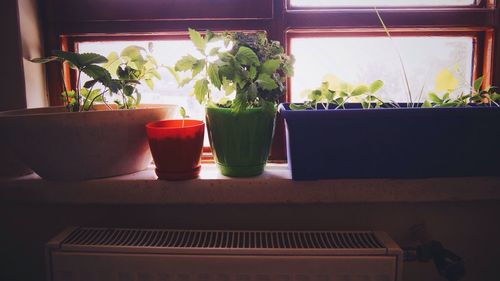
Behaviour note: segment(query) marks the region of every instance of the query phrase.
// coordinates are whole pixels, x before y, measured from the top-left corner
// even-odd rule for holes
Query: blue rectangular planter
[[[467,176],[500,176],[500,108],[496,107],[426,108],[398,108],[362,109],[357,105],[349,105],[350,108],[335,110],[289,110],[289,104],[280,104],[279,111],[285,120],[287,132],[287,145],[288,161],[294,180],[306,180],[348,178],[413,178]]]

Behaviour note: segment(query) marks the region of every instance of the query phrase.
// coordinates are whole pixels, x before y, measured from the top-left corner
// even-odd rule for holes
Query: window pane
[[[80,53],[93,52],[106,56],[113,51],[119,53],[126,47],[130,45],[136,45],[148,49],[148,42],[153,42],[153,55],[159,65],[168,66],[173,66],[178,59],[189,53],[196,54],[197,52],[192,43],[188,40],[170,40],[166,41],[129,41],[83,42],[78,44],[78,50]],[[200,119],[204,119],[204,110],[193,97],[189,95],[193,85],[187,85],[183,88],[179,88],[174,78],[165,67],[160,67],[159,71],[163,79],[159,80],[154,79],[155,85],[153,91],[143,83],[137,87],[141,94],[141,104],[176,104],[185,107],[192,118]],[[83,77],[81,81],[85,81],[89,77]]]
[[[398,1],[392,0],[290,0],[291,6],[296,7],[362,7],[385,6],[467,6],[476,4],[476,0],[396,0]]]
[[[404,81],[402,68],[396,48],[401,55],[410,85],[413,101],[421,101],[426,98],[429,91],[434,91],[436,77],[446,69],[453,73],[461,86],[466,87],[471,84],[472,74],[473,44],[473,37],[416,37],[393,37],[393,43],[388,37],[339,37],[317,38],[291,38],[291,53],[296,57],[295,74],[292,80],[292,102],[300,102],[305,100],[304,91],[319,87],[323,80],[347,82],[354,85],[361,83],[367,84],[379,79],[384,81],[385,85],[377,94],[386,100],[393,100],[397,102],[409,102],[407,87]]]

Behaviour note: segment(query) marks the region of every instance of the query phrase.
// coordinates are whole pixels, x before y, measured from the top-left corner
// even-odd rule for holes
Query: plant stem
[[[80,91],[80,84],[81,70],[78,70],[77,80],[75,92],[76,93],[76,97],[78,109],[78,111],[81,111]]]
[[[84,108],[87,101],[88,101],[88,97],[89,97],[93,90],[93,87],[95,86],[92,86],[84,100],[83,104]],[[90,108],[89,106],[88,111]],[[85,111],[85,108],[84,109]]]
[[[390,33],[377,8],[375,7],[374,7],[376,14],[384,29],[385,33],[386,33],[398,55],[399,60],[403,73],[403,75],[408,94],[409,100],[412,107],[413,107],[413,103],[411,91],[409,84],[409,82],[404,64],[401,54],[398,49]],[[406,107],[409,107],[408,103]]]
[[[63,88],[65,95],[66,99],[66,103],[67,103],[66,107],[68,110],[72,110],[70,108],[70,104],[69,97],[66,86],[64,78],[64,63],[61,68],[61,76],[62,80]]]
[[[346,97],[346,98],[342,103],[338,105],[335,109],[339,109],[340,107],[344,108],[344,104],[350,99],[350,96]]]
[[[103,92],[92,99],[90,104],[89,107],[90,108],[92,107],[94,102],[98,97],[103,96],[104,96],[104,95],[107,91],[107,90]]]

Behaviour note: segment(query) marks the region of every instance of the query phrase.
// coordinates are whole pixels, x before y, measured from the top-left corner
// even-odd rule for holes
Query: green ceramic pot
[[[235,177],[249,177],[259,175],[262,173],[268,158],[274,132],[275,120],[276,113],[265,112],[262,108],[255,108],[243,110],[237,113],[227,108],[222,108],[208,107],[206,120],[209,138],[215,160],[222,174],[226,176]]]

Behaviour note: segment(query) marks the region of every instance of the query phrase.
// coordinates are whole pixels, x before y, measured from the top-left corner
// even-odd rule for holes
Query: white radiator
[[[69,228],[50,241],[47,246],[48,281],[55,281],[400,281],[402,270],[402,250],[383,232],[292,231],[231,231],[122,229],[106,228]]]

